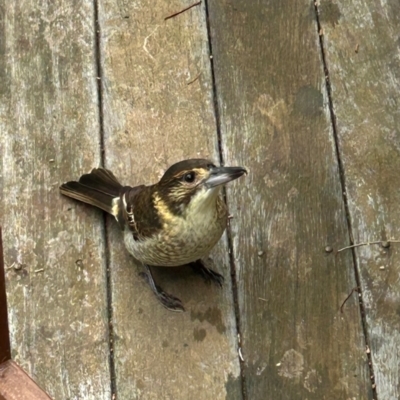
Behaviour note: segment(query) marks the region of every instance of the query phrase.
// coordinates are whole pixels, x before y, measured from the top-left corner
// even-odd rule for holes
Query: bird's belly
[[[159,233],[152,238],[134,241],[132,232],[126,230],[124,233],[125,244],[129,252],[139,261],[149,265],[170,267],[184,265],[206,256],[217,243],[225,230],[226,224],[226,218],[217,218],[210,221],[206,219],[189,224],[185,221],[167,226]]]

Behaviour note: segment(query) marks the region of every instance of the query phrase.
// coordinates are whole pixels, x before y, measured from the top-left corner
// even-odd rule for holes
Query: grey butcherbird
[[[222,285],[223,279],[222,275],[206,267],[201,259],[207,255],[216,244],[222,235],[227,224],[228,216],[225,204],[219,195],[221,186],[243,175],[247,171],[241,167],[217,167],[211,161],[204,159],[190,159],[176,163],[169,168],[158,183],[148,186],[142,185],[134,187],[121,185],[111,171],[101,168],[93,169],[91,173],[81,176],[78,182],[74,181],[65,183],[59,188],[62,194],[95,206],[114,216],[123,230],[125,245],[130,253],[146,267],[147,279],[153,291],[164,306],[172,311],[184,311],[181,301],[175,297],[164,292],[155,283],[149,266],[173,267],[189,264],[195,268],[207,279]]]

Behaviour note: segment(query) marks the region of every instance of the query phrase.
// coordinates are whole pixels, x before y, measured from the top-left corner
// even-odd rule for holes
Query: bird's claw
[[[212,282],[216,284],[220,287],[222,287],[224,281],[224,277],[222,275],[215,271],[205,266],[203,261],[201,260],[197,260],[197,261],[190,263],[190,266],[198,273],[202,276],[204,280],[208,283]]]
[[[146,280],[149,284],[153,292],[164,307],[171,311],[178,312],[184,312],[185,310],[182,303],[180,299],[174,296],[163,291],[161,287],[155,284],[154,280],[146,272],[141,272],[139,275]]]
[[[155,293],[159,300],[163,305],[166,308],[171,311],[178,312],[184,312],[185,310],[182,303],[180,299],[172,295],[165,292],[159,287],[157,286],[158,291],[159,292]]]

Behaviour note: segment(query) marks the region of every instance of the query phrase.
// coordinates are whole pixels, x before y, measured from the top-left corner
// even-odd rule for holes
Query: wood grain
[[[334,109],[336,115],[340,149],[345,173],[347,194],[354,238],[354,242],[367,242],[400,238],[400,177],[398,172],[400,168],[400,67],[399,60],[400,38],[400,5],[399,1],[376,2],[372,0],[358,0],[349,5],[345,2],[321,1],[320,14],[332,90]],[[400,264],[399,244],[393,243],[388,250],[378,245],[364,246],[356,249],[357,265],[359,270],[378,399],[392,400],[400,398]]]
[[[36,384],[14,361],[8,360],[6,363],[0,364],[0,400],[51,400],[49,396],[40,388]]]
[[[308,1],[259,2],[210,0],[209,15],[225,164],[245,165],[250,171],[246,184],[231,186],[228,191],[230,211],[235,217],[231,222],[234,257],[238,289],[247,397],[253,399],[269,398],[274,399],[365,399],[371,396],[367,359],[359,309],[355,296],[348,301],[344,315],[338,312],[342,301],[356,284],[351,254],[347,253],[338,258],[324,250],[327,245],[349,242],[328,106],[313,3]]]
[[[174,1],[133,2],[110,1],[101,1],[99,10],[102,52],[105,146],[106,164],[124,184],[152,183],[158,180],[169,165],[186,158],[209,157],[218,161],[216,126],[213,110],[211,81],[204,5],[197,6],[164,22],[165,17],[191,4]],[[117,396],[121,399],[189,399],[241,399],[235,320],[226,245],[224,241],[214,254],[215,268],[225,276],[226,282],[223,290],[208,285],[186,268],[158,270],[158,282],[163,288],[181,299],[187,309],[186,313],[178,314],[167,311],[158,302],[146,284],[139,276],[133,260],[124,248],[121,233],[113,220],[109,223],[110,266],[113,304],[114,348]],[[189,85],[187,84],[200,74],[199,78]]]
[[[101,213],[60,196],[58,186],[68,179],[75,178],[100,163],[99,133],[94,46],[94,34],[92,1],[63,1],[41,2],[22,0],[2,3],[1,11],[0,106],[0,187],[1,199],[0,222],[3,227],[3,235],[12,353],[14,359],[55,399],[110,399],[108,356],[104,246]]]

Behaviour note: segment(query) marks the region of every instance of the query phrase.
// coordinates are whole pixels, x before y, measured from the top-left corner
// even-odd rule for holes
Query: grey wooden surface
[[[236,217],[231,221],[233,248],[239,297],[246,391],[249,399],[262,399],[267,392],[274,399],[330,399],[365,398],[370,386],[359,311],[354,300],[344,316],[338,311],[342,300],[355,284],[351,252],[338,259],[323,250],[333,243],[347,243],[348,235],[334,144],[333,140],[314,14],[307,1],[271,3],[263,7],[255,3],[238,1],[227,3],[210,1],[210,18],[222,137],[224,159],[227,164],[245,164],[251,170],[246,184],[228,188],[228,205]]]
[[[337,123],[337,130],[344,169],[353,236],[356,243],[395,239],[400,239],[400,73],[400,1],[391,1],[380,3],[369,1],[355,1],[351,5],[345,2],[336,4],[322,2],[320,11],[326,51],[332,85],[332,94]],[[400,399],[400,243],[393,243],[388,250],[378,245],[357,247],[356,257],[365,309],[369,345],[371,352],[378,398],[391,400]]]
[[[57,190],[60,183],[78,175],[100,162],[99,136],[99,111],[97,101],[96,68],[94,53],[93,4],[90,0],[71,3],[61,1],[43,2],[29,1],[1,2],[1,54],[0,147],[1,157],[0,172],[1,202],[0,221],[3,231],[11,340],[13,358],[55,399],[91,399],[110,398],[108,333],[102,213],[62,198]]]
[[[159,179],[170,164],[185,158],[204,157],[218,160],[216,127],[213,108],[212,87],[205,18],[204,5],[165,22],[163,18],[183,7],[181,1],[153,1],[150,10],[148,3],[127,3],[122,6],[117,2],[101,2],[100,23],[102,37],[106,38],[102,44],[105,147],[105,164],[126,184],[152,183]],[[240,373],[236,345],[236,328],[226,244],[223,240],[214,257],[215,268],[225,276],[226,283],[223,290],[213,286],[208,286],[198,277],[185,269],[158,271],[159,285],[182,300],[187,310],[184,314],[171,313],[161,307],[147,285],[138,276],[138,269],[123,247],[120,230],[114,222],[110,220],[109,230],[110,265],[113,303],[114,353],[116,377],[116,392],[121,399],[137,398],[156,399],[226,399],[227,387],[234,398],[241,398],[238,378]],[[199,79],[188,85],[200,73]]]
[[[116,0],[35,2],[0,2],[0,188],[8,299],[13,357],[55,399],[300,399],[397,399],[400,395],[400,340],[398,243],[386,249],[374,244],[334,253],[351,243],[400,239],[398,181],[400,138],[399,115],[399,3],[395,1],[317,2],[318,21],[314,1],[251,2],[210,0],[166,21],[165,17],[192,4],[186,1],[120,1]],[[186,268],[155,271],[161,287],[182,299],[187,309],[185,314],[173,314],[161,307],[139,275],[140,268],[124,250],[117,225],[97,210],[59,196],[58,185],[104,163],[125,184],[154,183],[172,162],[191,157],[204,157],[248,167],[249,175],[227,187],[227,202],[233,217],[227,234],[212,254],[216,268],[226,277],[223,290],[208,285]],[[342,301],[359,284],[361,305],[355,292],[340,311]],[[333,246],[333,253],[325,253],[325,246]],[[326,73],[331,90],[327,92]]]

